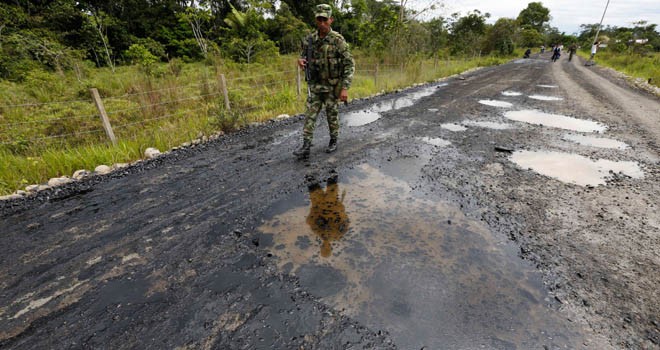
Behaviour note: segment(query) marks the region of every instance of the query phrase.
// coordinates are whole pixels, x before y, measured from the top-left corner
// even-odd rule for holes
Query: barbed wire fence
[[[205,120],[199,125],[208,123],[210,114],[216,119],[228,118],[233,120],[220,121],[217,125],[221,128],[233,128],[238,121],[250,122],[250,116],[259,119],[258,112],[277,112],[278,99],[290,100],[295,95],[301,109],[306,96],[303,86],[302,71],[297,67],[294,69],[255,75],[240,75],[226,76],[220,73],[214,81],[206,79],[202,82],[184,85],[178,85],[105,97],[95,88],[88,89],[90,98],[39,103],[21,103],[0,105],[0,147],[14,148],[39,144],[52,148],[56,144],[66,146],[109,142],[113,144],[125,138],[135,138],[146,133],[167,132],[165,128],[157,122],[168,122],[173,125],[188,119]],[[376,91],[388,88],[387,77],[396,72],[405,72],[406,66],[402,64],[372,64],[356,70],[355,79],[372,80]],[[44,117],[25,120],[25,116],[37,114]],[[3,115],[13,115],[10,120],[4,121]]]

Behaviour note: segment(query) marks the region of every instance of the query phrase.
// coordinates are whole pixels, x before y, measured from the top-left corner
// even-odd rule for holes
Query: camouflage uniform
[[[311,60],[307,63],[312,73],[311,79],[308,84],[310,91],[307,101],[303,134],[304,143],[311,143],[317,117],[324,105],[330,132],[331,139],[337,140],[339,130],[338,101],[340,91],[344,88],[349,90],[354,72],[354,62],[347,43],[341,34],[331,30],[324,38],[320,38],[318,31],[310,34],[313,47]],[[309,42],[309,36],[304,40],[301,58],[306,58],[307,47]]]

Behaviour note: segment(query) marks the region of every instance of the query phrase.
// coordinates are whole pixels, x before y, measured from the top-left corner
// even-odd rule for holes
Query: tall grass
[[[624,53],[618,53],[606,50],[603,50],[596,55],[595,60],[598,64],[612,68],[634,78],[640,78],[650,82],[653,86],[660,87],[660,53],[655,53],[644,55]],[[583,54],[588,57],[588,53]]]
[[[24,84],[0,82],[0,194],[7,194],[28,184],[43,183],[50,177],[70,175],[77,169],[92,169],[98,165],[128,162],[140,159],[147,146],[165,150],[200,137],[221,131],[228,132],[254,122],[262,122],[281,114],[294,114],[304,111],[305,85],[301,86],[301,96],[297,94],[295,57],[284,56],[268,63],[247,65],[213,59],[202,62],[182,65],[164,64],[155,68],[156,74],[147,75],[138,67],[119,67],[114,74],[108,69],[85,69],[82,76],[69,73],[32,72]],[[351,98],[365,97],[380,92],[399,89],[418,83],[431,81],[476,67],[504,63],[508,58],[483,57],[476,59],[411,60],[403,65],[358,56],[354,81],[350,94]],[[89,94],[90,87],[98,88],[119,143],[114,146],[109,143]],[[221,73],[225,75],[229,92],[230,110],[225,105],[219,78]]]

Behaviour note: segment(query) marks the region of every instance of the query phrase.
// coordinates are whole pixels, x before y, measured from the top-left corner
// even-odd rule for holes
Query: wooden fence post
[[[220,84],[224,97],[225,106],[227,110],[231,110],[229,98],[225,75],[224,74],[220,74]]]
[[[297,97],[300,98],[301,96],[301,72],[300,65],[299,67],[296,63],[296,81],[297,93]]]
[[[91,88],[90,91],[95,104],[99,112],[102,122],[104,128],[107,136],[109,137],[113,145],[117,144],[116,138],[115,136],[107,115],[104,106],[97,89],[95,88]]]

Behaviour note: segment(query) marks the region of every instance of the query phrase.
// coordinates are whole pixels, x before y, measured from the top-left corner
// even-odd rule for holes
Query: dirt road
[[[302,120],[298,117],[253,127],[201,145],[182,149],[113,173],[42,192],[28,199],[0,202],[0,348],[355,349],[651,349],[660,348],[660,215],[658,209],[660,194],[660,102],[655,97],[633,90],[598,67],[584,67],[577,60],[552,63],[548,55],[488,68],[402,92],[354,102],[341,111],[343,125],[339,150],[330,156],[322,151],[329,137],[322,117],[309,162],[296,162],[290,154],[300,141]]]

